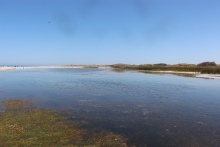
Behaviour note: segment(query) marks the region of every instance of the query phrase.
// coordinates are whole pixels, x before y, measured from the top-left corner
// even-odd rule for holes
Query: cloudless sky
[[[135,64],[158,63],[166,63],[170,64],[181,63],[198,63],[206,61],[214,61],[219,64],[220,62],[220,0],[0,0],[0,65],[53,65],[76,64],[111,64],[120,63]]]

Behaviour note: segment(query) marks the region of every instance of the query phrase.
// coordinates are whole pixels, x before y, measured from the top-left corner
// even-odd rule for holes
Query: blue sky
[[[130,64],[163,63],[173,64],[178,63],[199,63],[205,61],[213,61],[220,63],[220,0],[0,0],[0,65],[52,65],[75,64],[105,64],[126,63]]]

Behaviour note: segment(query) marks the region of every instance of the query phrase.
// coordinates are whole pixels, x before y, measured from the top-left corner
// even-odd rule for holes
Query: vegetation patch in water
[[[201,66],[199,63],[196,67],[196,65],[190,65],[192,64],[186,65],[184,66],[180,64],[176,65],[168,65],[164,64],[160,63],[162,64],[158,64],[150,65],[152,64],[138,65],[120,64],[116,64],[112,65],[113,68],[120,69],[129,69],[138,70],[155,71],[169,71],[186,72],[193,72],[207,74],[220,74],[220,66],[210,66],[211,64],[207,64],[208,66]]]
[[[10,99],[12,100],[3,101],[3,105],[8,109],[11,109],[22,108],[30,106],[34,103],[33,102],[29,100],[16,100]]]
[[[81,128],[79,123],[75,122],[68,121],[66,117],[60,116],[58,112],[49,110],[41,109],[35,109],[27,106],[33,105],[33,101],[21,100],[9,100],[2,103],[6,108],[5,112],[0,113],[0,146],[13,146],[17,147],[22,146],[38,146],[36,147],[44,146],[42,147],[51,146],[58,147],[62,146],[75,147],[81,146],[88,147],[103,147],[101,146],[110,147],[122,147],[126,146],[122,137],[119,135],[109,132],[104,131],[100,131],[95,133],[91,131],[87,130]]]
[[[84,66],[84,68],[98,68],[98,66]]]

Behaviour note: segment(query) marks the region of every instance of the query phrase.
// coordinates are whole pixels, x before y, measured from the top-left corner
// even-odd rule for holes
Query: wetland
[[[0,146],[46,146],[94,146],[101,147],[115,146],[124,147],[174,147],[178,146],[183,147],[205,147],[210,146],[217,147],[220,143],[220,79],[205,79],[188,76],[165,74],[143,73],[144,72],[93,68],[71,69],[60,68],[58,69],[27,69],[0,71],[0,116],[1,142]]]

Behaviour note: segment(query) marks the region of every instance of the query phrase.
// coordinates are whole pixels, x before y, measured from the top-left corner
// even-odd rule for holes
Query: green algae
[[[33,102],[30,100],[17,100],[9,99],[11,100],[4,101],[2,102],[4,106],[8,109],[12,109],[12,110],[25,108],[29,107],[33,105]]]
[[[81,128],[79,122],[74,122],[70,121],[65,117],[61,115],[56,111],[49,110],[29,107],[30,105],[34,105],[32,101],[24,100],[9,100],[2,103],[6,108],[6,110],[0,113],[0,146],[4,147],[7,146],[11,146],[18,147],[22,146],[41,147],[61,147],[59,146],[68,147],[124,147],[126,146],[123,139],[120,135],[107,131],[103,131],[95,132]]]

